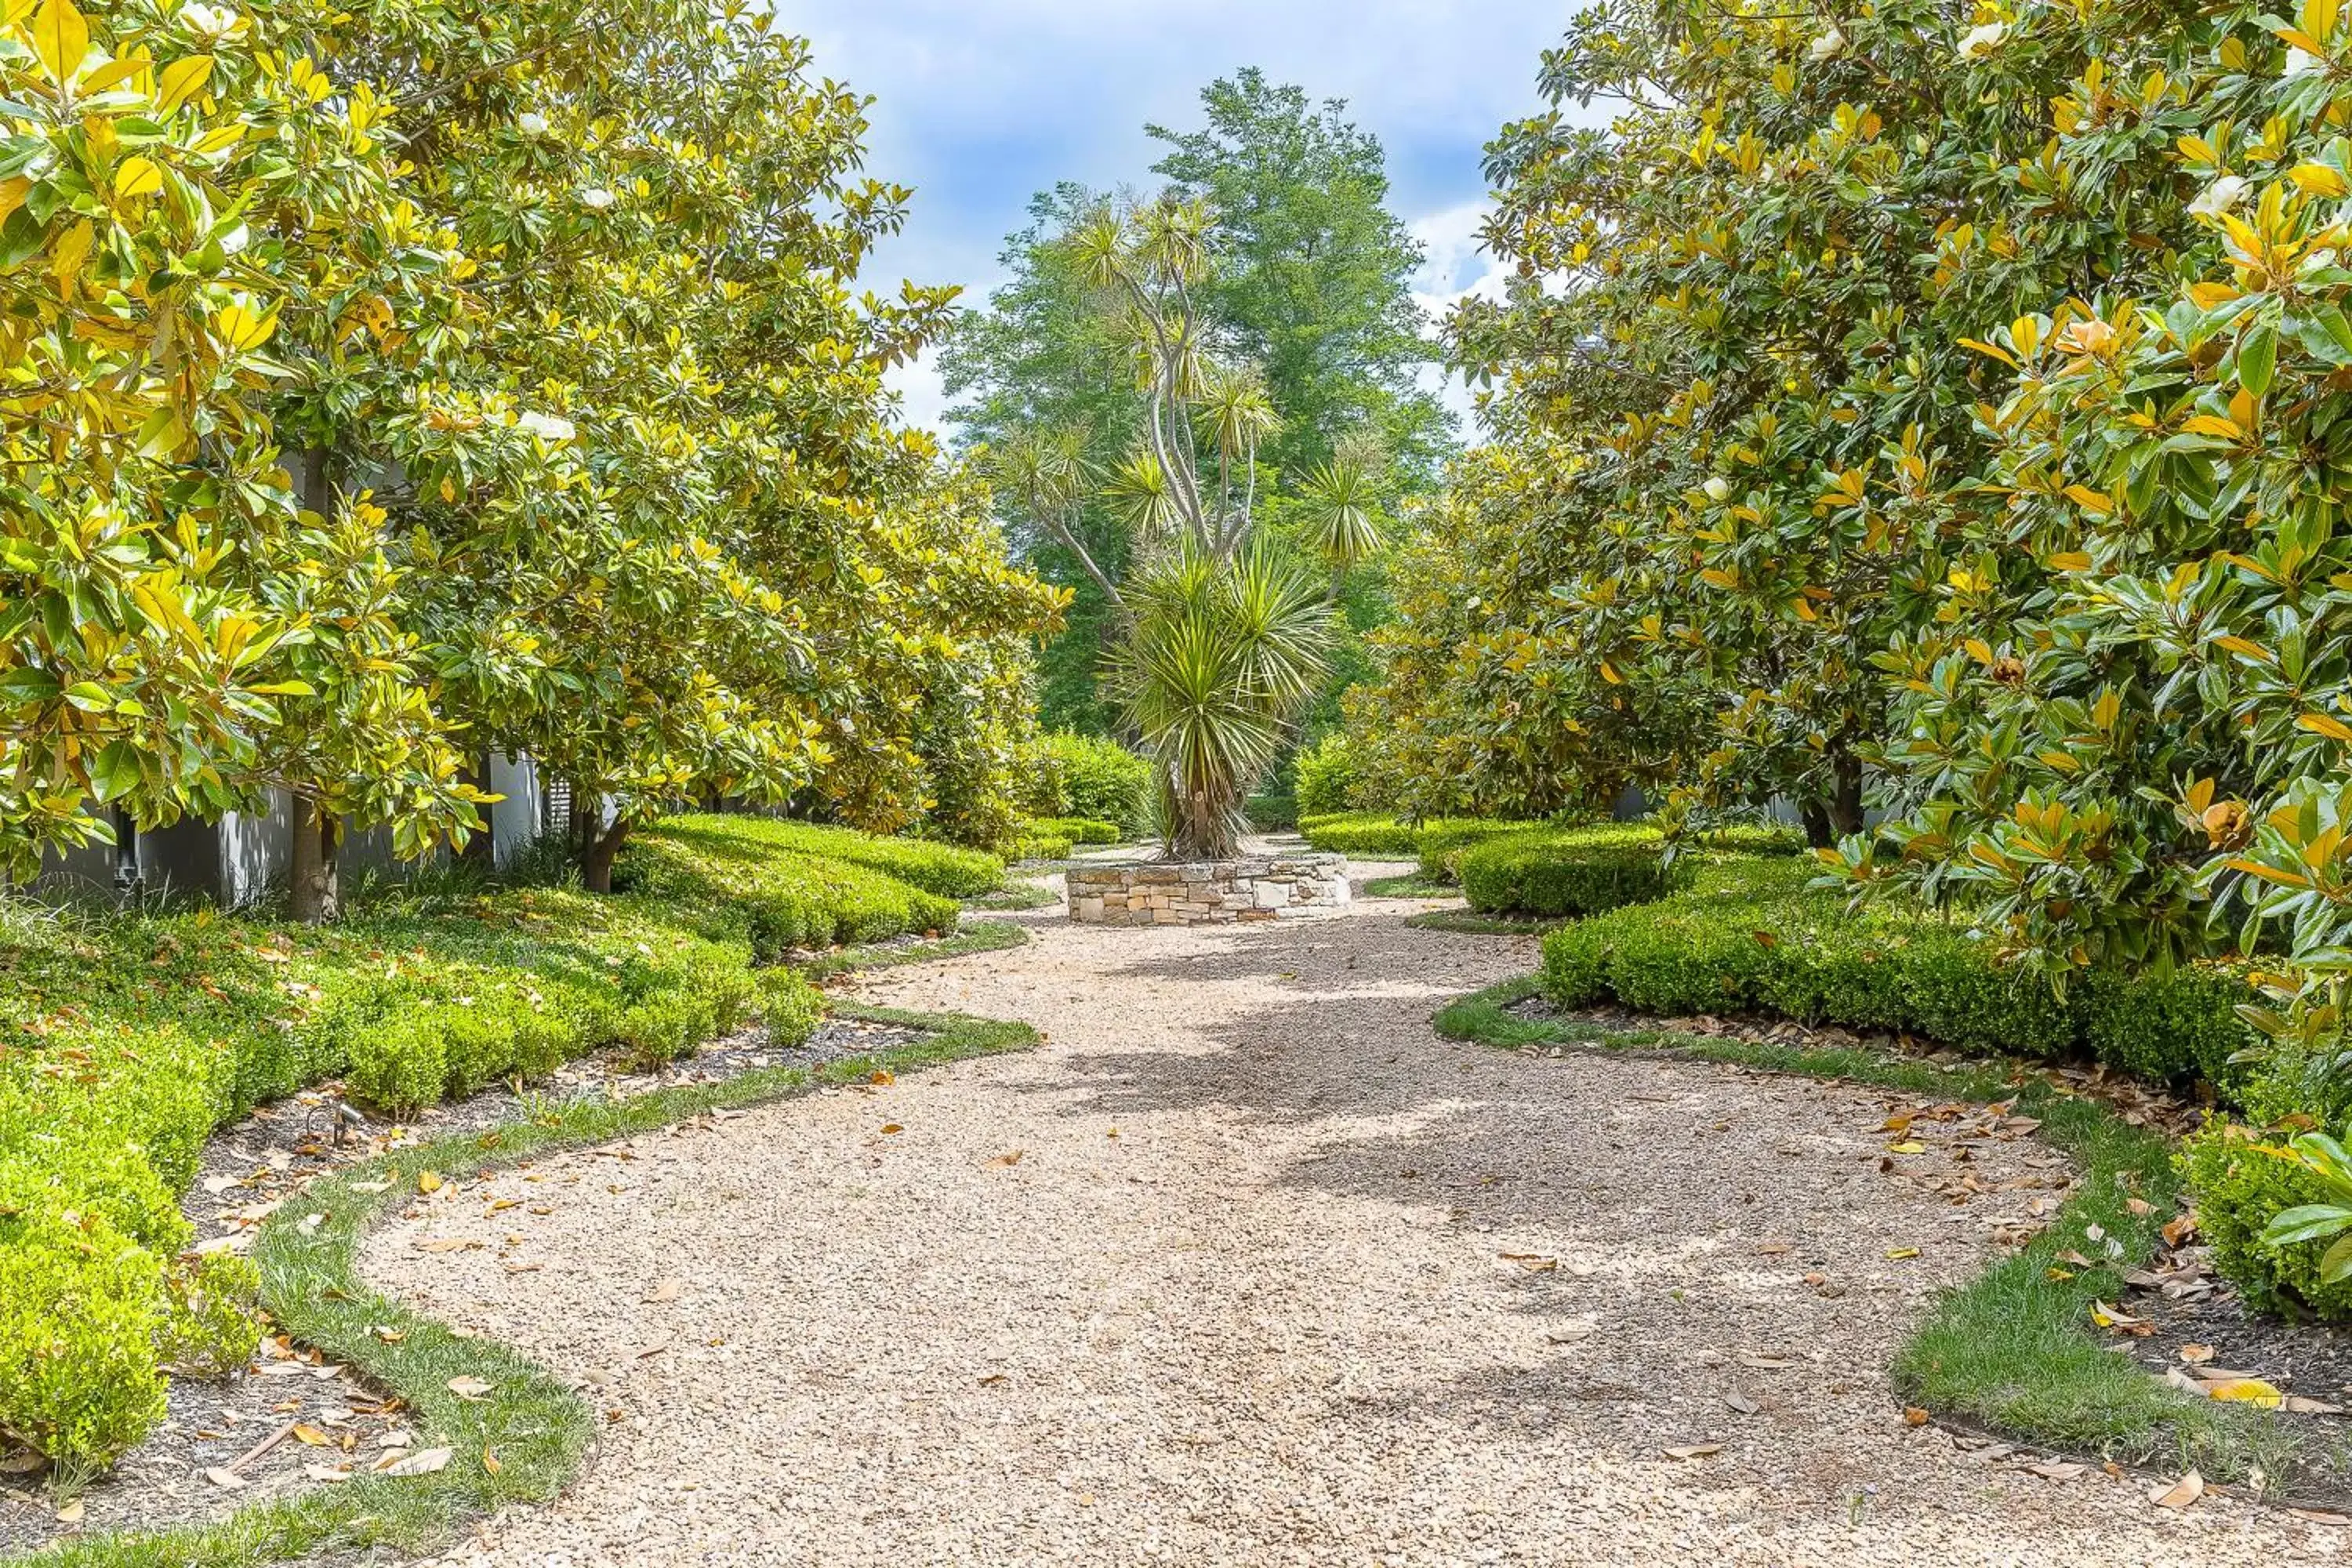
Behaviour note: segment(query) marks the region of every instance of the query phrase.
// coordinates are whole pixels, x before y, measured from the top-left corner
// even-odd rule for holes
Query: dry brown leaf
[[[2175,1510],[2185,1510],[2196,1503],[2203,1494],[2204,1485],[2201,1475],[2193,1468],[2170,1486],[2151,1489],[2148,1500],[2156,1506]]]
[[[1906,1426],[1916,1427],[1927,1425],[1930,1418],[1929,1412],[1924,1408],[1916,1406],[1906,1406],[1902,1414]]]
[[[416,1249],[431,1253],[447,1254],[468,1249],[478,1249],[484,1245],[478,1241],[450,1237],[419,1239],[414,1245]]]
[[[453,1448],[443,1447],[419,1450],[402,1457],[383,1467],[380,1473],[391,1478],[409,1478],[436,1473],[447,1466],[453,1455]]]
[[[1760,1256],[1775,1256],[1787,1254],[1792,1249],[1790,1243],[1774,1241],[1759,1244],[1755,1250]]]
[[[326,1483],[339,1483],[349,1479],[352,1473],[348,1468],[314,1463],[303,1466],[303,1473],[308,1479]]]
[[[1754,1415],[1759,1412],[1760,1406],[1756,1401],[1743,1392],[1735,1388],[1724,1394],[1724,1402],[1727,1406],[1743,1415]]]
[[[895,1122],[884,1124],[879,1131],[886,1135],[897,1134],[903,1131],[902,1125]]]
[[[2168,1246],[2178,1249],[2198,1228],[2198,1217],[2194,1213],[2179,1216],[2163,1226],[2160,1232]]]
[[[290,1434],[298,1442],[310,1447],[332,1447],[333,1440],[327,1433],[319,1427],[306,1423],[297,1423],[291,1429]]]
[[[480,1378],[467,1374],[451,1378],[446,1384],[449,1391],[462,1399],[475,1402],[484,1398],[493,1390],[493,1384]]]
[[[681,1279],[670,1278],[659,1281],[645,1300],[648,1304],[674,1302],[682,1296],[683,1285]]]
[[[2201,1365],[2211,1362],[2217,1352],[2215,1347],[2208,1344],[2188,1343],[2179,1347],[2179,1354],[2181,1361],[2191,1365]]]
[[[1018,1164],[1024,1157],[1024,1150],[1015,1149],[985,1163],[991,1167],[1003,1167],[1008,1168]]]
[[[62,1524],[79,1524],[85,1517],[85,1506],[82,1500],[76,1499],[67,1502],[58,1509],[55,1515],[56,1521]]]
[[[869,1082],[878,1086],[887,1086],[895,1084],[895,1074],[887,1069],[877,1069],[869,1075]]]
[[[2292,1413],[2313,1415],[2337,1415],[2345,1414],[2345,1406],[2319,1400],[2295,1395],[2289,1395],[2284,1398],[2282,1408]]]
[[[1502,1259],[1517,1263],[1529,1272],[1546,1272],[1557,1270],[1559,1265],[1558,1258],[1549,1256],[1528,1254],[1504,1253],[1498,1255]]]
[[[1550,1343],[1560,1344],[1578,1342],[1590,1337],[1597,1331],[1595,1325],[1582,1322],[1569,1322],[1555,1325],[1546,1330],[1545,1337]]]
[[[1724,1445],[1720,1443],[1709,1443],[1697,1445],[1664,1447],[1662,1451],[1666,1457],[1679,1460],[1688,1460],[1711,1457],[1722,1452]]]
[[[215,1486],[226,1489],[240,1489],[250,1484],[246,1479],[225,1468],[215,1467],[205,1469],[204,1473],[206,1479]]]
[[[2144,1337],[2153,1332],[2152,1326],[2126,1313],[2112,1303],[2095,1300],[2090,1306],[2089,1312],[2097,1326],[2115,1331]]]
[[[2310,1523],[2334,1527],[2352,1526],[2352,1515],[2326,1510],[2297,1508],[2289,1508],[2284,1510],[2291,1516]]]
[[[2081,1463],[2053,1460],[2032,1464],[2022,1467],[2029,1472],[2052,1480],[2071,1480],[2085,1473],[2087,1467]]]

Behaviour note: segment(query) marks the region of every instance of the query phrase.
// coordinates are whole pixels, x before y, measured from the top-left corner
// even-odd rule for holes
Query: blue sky
[[[1575,0],[1481,0],[1475,5],[1409,0],[773,0],[780,21],[813,40],[817,71],[874,97],[868,172],[918,188],[908,230],[879,256],[868,277],[885,293],[901,278],[963,284],[976,304],[1001,274],[996,256],[1032,194],[1065,178],[1098,185],[1144,182],[1158,154],[1144,125],[1197,126],[1199,89],[1217,77],[1252,64],[1318,98],[1346,98],[1351,116],[1387,147],[1397,209],[1430,247],[1430,263],[1415,288],[1433,310],[1478,286],[1490,270],[1474,238],[1485,195],[1480,148],[1503,122],[1540,108],[1534,86],[1540,50],[1563,35]],[[910,420],[930,424],[940,409],[936,377],[920,364],[898,377]]]

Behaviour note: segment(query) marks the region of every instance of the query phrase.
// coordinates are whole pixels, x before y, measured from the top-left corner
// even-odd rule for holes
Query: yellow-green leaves
[[[89,48],[89,32],[85,19],[70,0],[41,0],[29,26],[29,39],[37,58],[51,82],[63,89],[72,84]]]

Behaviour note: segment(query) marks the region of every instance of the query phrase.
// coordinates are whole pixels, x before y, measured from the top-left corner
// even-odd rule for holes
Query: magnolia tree
[[[1298,506],[1307,539],[1331,569],[1328,590],[1263,534],[1259,447],[1280,425],[1256,370],[1223,353],[1195,303],[1210,274],[1213,220],[1204,204],[1171,195],[1138,205],[1096,209],[1061,238],[1064,258],[1129,348],[1144,407],[1136,444],[1106,472],[1087,461],[1087,431],[1070,426],[1025,428],[994,453],[994,468],[1010,499],[1066,550],[1111,605],[1120,634],[1108,659],[1113,689],[1154,763],[1160,818],[1170,851],[1194,858],[1229,855],[1245,826],[1241,806],[1322,682],[1334,627],[1331,605],[1349,567],[1376,552],[1381,535],[1373,451],[1346,443],[1301,488]],[[1107,509],[1121,527],[1111,561],[1082,524],[1090,509]]]

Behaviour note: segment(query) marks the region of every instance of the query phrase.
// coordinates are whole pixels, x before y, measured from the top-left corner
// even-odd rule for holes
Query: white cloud
[[[928,350],[886,373],[885,384],[900,397],[899,413],[902,422],[912,427],[940,428],[949,402],[933,351]]]

